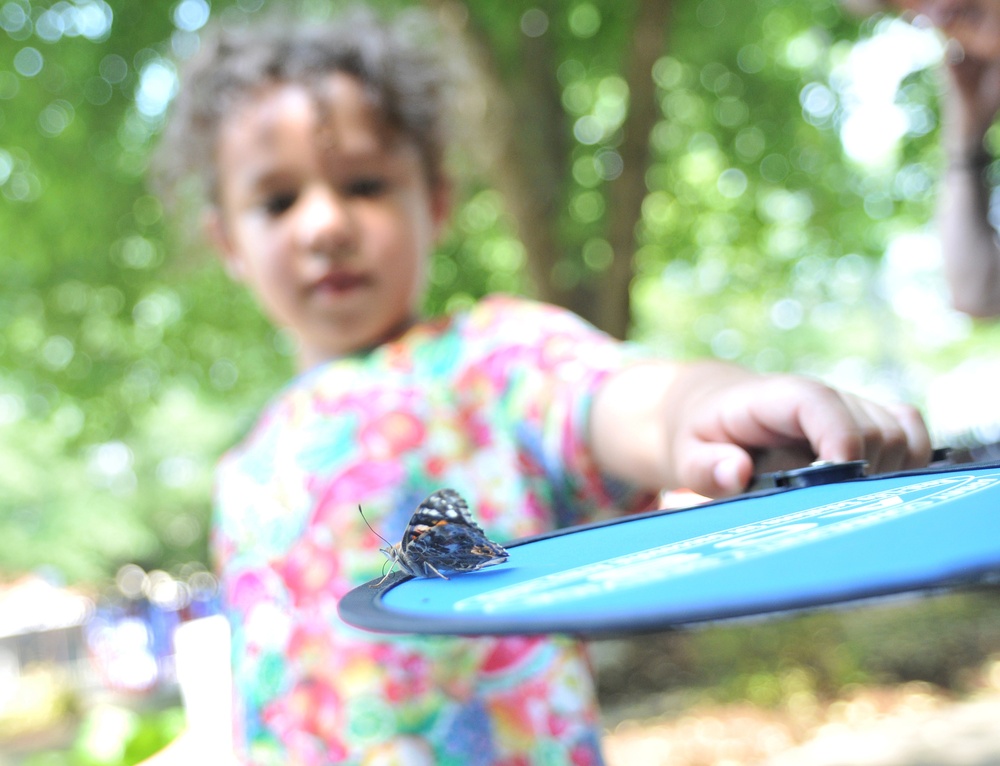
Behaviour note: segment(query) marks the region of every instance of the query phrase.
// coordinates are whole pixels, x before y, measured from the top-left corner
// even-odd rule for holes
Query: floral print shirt
[[[358,512],[388,541],[398,542],[415,506],[434,490],[452,486],[468,499],[473,516],[500,543],[636,506],[641,497],[599,475],[587,445],[590,399],[604,377],[634,357],[634,352],[561,309],[512,297],[493,296],[454,316],[421,324],[374,350],[329,362],[299,377],[268,406],[251,435],[220,462],[217,487],[217,521],[213,541],[233,633],[236,734],[246,763],[312,766],[331,763],[481,766],[601,763],[597,709],[586,655],[578,642],[562,637],[506,637],[464,638],[379,635],[352,628],[338,619],[337,601],[351,589],[380,575],[385,564],[381,544]]]

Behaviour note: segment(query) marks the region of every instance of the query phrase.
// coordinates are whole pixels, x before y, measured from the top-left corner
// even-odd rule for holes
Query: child
[[[301,374],[267,407],[255,430],[219,466],[214,545],[232,627],[237,741],[242,760],[254,764],[600,764],[598,715],[585,653],[579,643],[563,637],[459,639],[366,634],[340,622],[337,599],[382,572],[381,541],[368,529],[357,508],[383,537],[397,542],[418,503],[435,490],[452,486],[467,498],[477,522],[499,543],[643,505],[662,487],[686,487],[713,496],[739,493],[752,477],[752,456],[777,449],[830,460],[869,459],[875,471],[923,464],[929,457],[928,433],[910,407],[889,409],[793,376],[760,376],[721,362],[682,364],[647,359],[560,309],[510,297],[491,296],[464,312],[431,321],[420,316],[428,258],[449,216],[451,191],[443,168],[442,71],[424,48],[409,43],[399,30],[361,14],[329,27],[232,31],[208,42],[183,77],[166,146],[181,168],[202,175],[209,201],[208,228],[230,274],[254,293],[267,315],[295,338]]]

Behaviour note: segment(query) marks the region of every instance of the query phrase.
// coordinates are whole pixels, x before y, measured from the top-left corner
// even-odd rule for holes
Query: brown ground
[[[959,700],[928,684],[916,683],[888,688],[856,688],[831,701],[820,701],[808,693],[790,696],[783,704],[769,710],[744,703],[712,706],[696,705],[680,711],[677,699],[664,695],[660,705],[671,712],[645,717],[637,708],[605,711],[609,730],[604,743],[609,766],[732,766],[756,764],[778,766],[1000,766],[1000,658],[985,665],[974,691],[966,698]],[[647,712],[656,706],[656,699],[645,702]]]

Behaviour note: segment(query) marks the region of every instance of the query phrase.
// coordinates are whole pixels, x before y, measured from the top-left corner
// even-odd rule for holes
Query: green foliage
[[[288,375],[289,363],[283,346],[246,298],[232,289],[207,253],[170,251],[162,208],[144,186],[148,154],[161,117],[148,103],[158,67],[166,66],[165,55],[191,42],[171,19],[177,3],[44,3],[13,0],[2,7],[3,30],[0,34],[0,167],[4,165],[0,230],[4,232],[0,302],[0,420],[3,460],[0,469],[0,533],[3,569],[15,572],[49,563],[75,579],[101,577],[123,561],[137,559],[164,563],[205,556],[204,543],[211,469],[220,451],[245,427],[253,410]]]
[[[84,719],[72,744],[68,749],[39,752],[25,758],[22,766],[129,766],[140,762],[160,751],[178,736],[184,727],[185,712],[179,707],[140,712],[112,706],[99,706],[92,709]]]
[[[0,572],[53,564],[73,580],[100,578],[128,558],[161,567],[204,556],[212,468],[219,454],[246,430],[260,406],[292,374],[288,340],[265,322],[249,298],[231,285],[193,231],[176,232],[146,185],[147,166],[172,86],[173,61],[193,52],[209,5],[203,0],[2,0],[0,15]],[[676,1],[663,55],[653,67],[658,121],[648,139],[653,158],[640,192],[632,301],[633,335],[672,355],[720,355],[764,369],[848,373],[861,385],[885,382],[892,393],[914,396],[932,373],[996,345],[997,330],[959,328],[931,344],[902,320],[878,283],[881,256],[897,233],[917,228],[932,217],[936,146],[936,84],[931,70],[914,71],[896,97],[916,118],[899,154],[879,167],[861,166],[845,157],[838,135],[849,105],[837,73],[856,40],[878,33],[883,19],[858,24],[841,16],[836,1],[727,3],[717,0]],[[613,255],[608,226],[635,84],[626,70],[642,0],[562,0],[552,3],[438,0],[427,5],[455,12],[487,44],[500,79],[515,96],[535,88],[549,112],[521,120],[519,140],[552,192],[551,239],[561,250],[545,278],[585,298],[609,276]],[[548,254],[526,251],[524,231],[490,178],[471,173],[449,234],[432,264],[428,309],[440,312],[495,290],[532,291],[528,266]],[[211,15],[237,22],[262,13],[291,11],[322,16],[341,4],[332,0],[214,0]]]
[[[681,7],[695,18],[677,20],[680,26],[705,29],[706,35],[681,37],[655,70],[665,117],[652,136],[656,157],[643,223],[644,245],[637,255],[640,276],[636,289],[641,334],[672,339],[673,350],[694,355],[712,353],[771,369],[808,366],[810,358],[831,356],[843,350],[836,337],[848,335],[865,343],[879,343],[866,329],[881,309],[871,294],[877,257],[883,253],[892,232],[930,218],[930,186],[907,192],[894,182],[901,173],[926,160],[934,145],[925,140],[907,144],[916,157],[902,169],[886,167],[880,174],[855,166],[844,156],[835,127],[842,115],[831,73],[858,30],[840,18],[828,3],[685,4]],[[803,323],[801,318],[826,305],[837,310],[826,322]],[[819,90],[823,108],[806,113],[798,106]],[[687,324],[694,315],[699,325],[692,334]],[[670,305],[670,311],[655,311],[655,305]],[[877,345],[862,356],[878,355]]]

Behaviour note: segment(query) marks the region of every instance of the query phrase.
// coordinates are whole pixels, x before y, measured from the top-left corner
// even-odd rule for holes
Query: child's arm
[[[868,460],[872,473],[927,465],[931,450],[928,432],[918,412],[907,405],[885,406],[829,387],[814,380],[790,375],[760,375],[728,363],[708,361],[685,364],[649,362],[632,365],[608,378],[595,395],[591,413],[590,434],[596,459],[605,472],[651,489],[684,487],[713,498],[745,491],[755,471],[804,466],[813,460]]]

